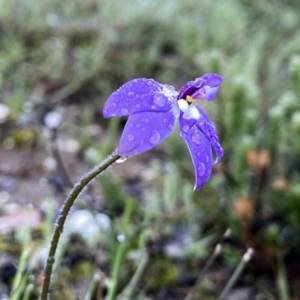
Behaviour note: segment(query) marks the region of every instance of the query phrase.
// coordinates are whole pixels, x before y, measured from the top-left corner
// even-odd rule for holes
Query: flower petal
[[[219,87],[223,82],[223,80],[221,76],[217,74],[206,74],[202,76],[198,78],[197,78],[193,81],[188,82],[187,84],[183,86],[179,92],[178,99],[186,99],[187,96],[190,96],[195,99],[199,98],[203,98],[207,100],[214,100],[218,91]]]
[[[196,182],[194,188],[195,192],[206,184],[210,177],[213,163],[213,159],[211,147],[209,140],[205,136],[197,125],[191,127],[187,133],[182,133],[181,131],[181,136],[186,143],[188,147],[189,151],[191,155],[195,171],[196,178]],[[182,128],[184,121],[180,121],[181,128]]]
[[[184,114],[182,112],[180,115],[180,119],[179,117],[181,129],[180,135],[184,138],[184,135],[186,135],[194,125],[198,127],[203,133],[209,141],[214,149],[215,153],[217,157],[215,161],[215,164],[219,162],[224,153],[224,152],[219,142],[219,138],[218,138],[214,123],[211,120],[204,110],[197,104],[194,103],[190,106],[195,106],[200,114],[200,118],[198,120],[192,119],[186,119]]]
[[[211,145],[214,149],[215,153],[217,157],[214,163],[216,163],[215,164],[219,162],[224,153],[224,152],[219,142],[219,139],[217,135],[215,127],[213,122],[198,122],[196,125],[204,134],[211,144]]]
[[[167,112],[143,112],[132,114],[129,118],[126,124],[120,140],[118,152],[120,156],[126,157],[138,154],[148,150],[156,146],[168,136],[172,131],[174,127],[176,121],[176,117],[171,110]]]
[[[103,109],[103,114],[105,118],[116,116],[122,116],[132,114],[137,112],[150,111],[160,112],[165,111],[169,111],[176,100],[177,93],[172,86],[160,84],[152,79],[140,78],[129,81],[126,83],[113,93],[107,100]]]
[[[198,111],[200,116],[198,116],[198,120],[188,116],[192,114],[187,114],[187,112],[183,113],[184,112],[180,112],[180,116],[181,134],[186,134],[190,129],[190,128],[194,126],[194,124],[198,123],[202,124],[207,123],[211,123],[213,124],[209,117],[206,113],[198,104],[194,103],[193,103],[189,106],[189,110],[193,107],[194,110],[194,106]]]

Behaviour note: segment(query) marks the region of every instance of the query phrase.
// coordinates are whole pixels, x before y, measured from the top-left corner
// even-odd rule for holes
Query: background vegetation
[[[106,98],[117,88],[128,80],[139,77],[151,77],[160,82],[171,84],[179,88],[186,82],[205,73],[217,72],[226,79],[214,103],[201,102],[216,125],[225,155],[214,171],[209,184],[197,193],[193,193],[194,173],[189,155],[177,132],[155,149],[114,166],[91,185],[78,202],[67,224],[54,279],[52,299],[103,299],[147,299],[183,299],[195,285],[198,276],[225,231],[230,227],[231,235],[224,243],[222,252],[197,288],[194,299],[217,299],[246,250],[250,247],[256,251],[227,299],[300,299],[300,138],[300,6],[298,1],[208,0],[163,1],[157,0],[86,0],[0,1],[0,261],[0,299],[36,299],[42,279],[43,262],[55,218],[71,184],[116,147],[125,119],[103,120],[101,111]]]

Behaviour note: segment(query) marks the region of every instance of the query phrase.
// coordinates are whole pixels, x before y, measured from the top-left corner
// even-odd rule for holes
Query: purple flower
[[[180,129],[180,135],[187,145],[194,165],[196,176],[196,182],[194,190],[198,190],[206,184],[210,176],[213,163],[212,147],[216,155],[216,164],[223,155],[223,150],[219,142],[214,124],[200,106],[195,103],[195,99],[202,98],[209,100],[214,100],[219,88],[223,81],[222,77],[216,74],[207,74],[185,84],[178,93],[172,86],[158,83],[152,79],[141,78],[132,80],[123,85],[109,97],[104,106],[103,113],[105,118],[130,115],[129,117],[120,140],[118,150],[120,156],[127,157],[141,153],[154,147],[164,140],[172,131],[177,120],[179,119]]]

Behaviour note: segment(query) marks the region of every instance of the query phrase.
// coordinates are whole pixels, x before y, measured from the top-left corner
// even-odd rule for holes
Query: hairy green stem
[[[48,298],[51,279],[52,272],[55,261],[55,257],[57,248],[64,225],[68,214],[71,208],[78,196],[82,191],[92,180],[120,158],[116,150],[97,166],[81,178],[78,183],[74,186],[66,200],[59,215],[51,242],[49,251],[46,263],[46,267],[44,273],[44,280],[41,293],[40,300],[47,300]]]

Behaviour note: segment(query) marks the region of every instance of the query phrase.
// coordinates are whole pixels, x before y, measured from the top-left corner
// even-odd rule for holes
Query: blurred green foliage
[[[152,182],[143,192],[143,206],[136,208],[124,225],[120,214],[126,210],[135,197],[129,196],[122,190],[127,184],[116,180],[119,174],[106,174],[99,180],[103,188],[104,208],[108,210],[114,223],[107,245],[110,268],[115,270],[112,280],[117,280],[116,272],[122,263],[128,268],[128,273],[123,271],[116,292],[120,291],[132,274],[136,261],[128,259],[130,250],[149,248],[153,259],[136,297],[144,299],[142,295],[164,289],[173,290],[180,278],[179,269],[189,271],[195,280],[198,268],[197,263],[207,256],[218,237],[229,227],[233,230],[232,239],[217,267],[234,268],[247,247],[254,247],[256,254],[253,263],[241,284],[254,286],[267,297],[270,293],[283,300],[290,293],[296,297],[298,291],[286,282],[296,280],[290,266],[300,259],[300,30],[300,5],[298,1],[220,0],[187,0],[183,1],[131,0],[124,2],[117,0],[64,0],[22,0],[0,1],[0,102],[9,108],[9,113],[0,120],[0,137],[4,147],[12,148],[45,143],[41,134],[45,115],[52,110],[73,111],[61,127],[62,133],[77,140],[80,147],[78,155],[88,163],[104,155],[116,147],[124,120],[102,120],[101,109],[107,96],[128,80],[138,77],[151,77],[160,82],[172,84],[178,88],[186,82],[205,73],[215,72],[221,74],[225,81],[214,103],[200,102],[215,122],[225,154],[220,164],[216,165],[209,184],[198,193],[191,193],[194,179],[193,168],[188,152],[176,132],[146,160],[152,175]],[[161,259],[162,252],[156,253],[153,245],[176,236],[179,227],[188,228],[192,244],[200,245],[198,251],[184,246],[178,254],[177,262],[181,266],[175,268],[173,259]],[[221,284],[210,278],[202,286],[202,300],[219,294]],[[98,140],[87,132],[87,127],[95,123],[105,130],[104,139]],[[121,231],[127,232],[130,241],[120,250],[116,238]],[[274,289],[268,278],[276,285],[278,271],[280,282]],[[114,262],[114,255],[120,257]]]

